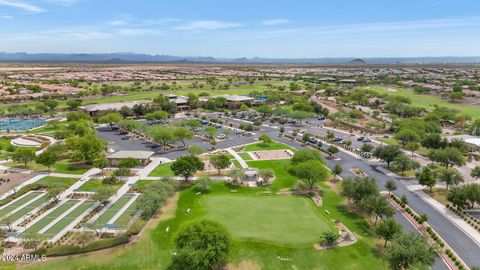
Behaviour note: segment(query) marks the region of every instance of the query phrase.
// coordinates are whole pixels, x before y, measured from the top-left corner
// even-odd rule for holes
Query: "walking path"
[[[242,159],[240,155],[237,154],[239,153],[236,153],[232,148],[229,148],[225,149],[228,153],[232,155],[240,164],[242,167],[243,168],[247,168],[249,167],[247,163]]]
[[[411,185],[407,187],[407,188],[424,201],[429,204],[434,208],[442,215],[453,223],[475,242],[480,246],[480,233],[461,218],[455,213],[436,200],[431,197],[423,191],[423,186],[419,185]]]
[[[33,177],[26,181],[25,181],[17,186],[1,195],[0,196],[0,200],[2,200],[13,194],[19,190],[23,187],[30,184],[34,183],[48,175],[43,174],[42,175],[38,175]]]

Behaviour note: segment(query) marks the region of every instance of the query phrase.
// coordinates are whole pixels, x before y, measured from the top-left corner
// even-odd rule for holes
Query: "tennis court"
[[[127,193],[119,198],[116,202],[111,205],[95,222],[96,226],[100,228],[104,227],[115,215],[119,211],[136,195],[132,194],[129,194]]]
[[[5,119],[0,119],[0,130],[5,131],[24,131],[28,130],[45,125],[47,123],[44,119],[40,118],[3,118]]]
[[[69,200],[59,206],[54,210],[27,229],[24,233],[37,233],[53,221],[71,208],[77,203],[80,202],[77,200]]]
[[[25,204],[44,194],[43,192],[30,192],[16,199],[9,204],[0,209],[0,218],[2,218],[6,216],[13,211]]]
[[[14,213],[13,213],[9,215],[1,221],[0,222],[0,226],[5,226],[9,223],[11,223],[20,219],[25,216],[33,210],[48,200],[45,196],[38,196],[37,198],[33,200],[28,204],[24,207]],[[8,222],[5,220],[8,219]]]
[[[84,213],[93,205],[94,205],[95,201],[91,200],[87,200],[89,201],[85,201],[64,217],[60,219],[57,223],[41,234],[48,238],[52,238],[53,237],[59,233],[69,225],[76,219]]]

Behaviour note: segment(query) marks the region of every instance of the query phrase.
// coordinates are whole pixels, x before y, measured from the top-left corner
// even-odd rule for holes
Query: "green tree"
[[[145,116],[146,120],[152,121],[155,120],[159,120],[163,121],[167,119],[168,117],[168,113],[164,111],[154,111],[156,112],[147,113]]]
[[[471,176],[472,177],[476,179],[479,179],[480,177],[480,166],[477,165],[474,169],[472,169],[470,174]]]
[[[167,149],[168,142],[175,140],[175,136],[172,129],[162,126],[154,126],[148,129],[147,128],[146,134],[152,138],[155,141],[161,144],[164,151]]]
[[[55,203],[58,202],[59,198],[59,196],[64,190],[61,186],[53,185],[52,186],[48,186],[47,189],[48,190],[46,195],[45,195],[47,199],[53,199],[53,200]]]
[[[115,112],[111,112],[99,118],[99,122],[102,123],[107,123],[109,124],[111,129],[113,129],[113,125],[116,123],[119,123],[123,118],[119,113]]]
[[[209,160],[210,164],[217,170],[220,176],[221,170],[225,169],[229,167],[231,163],[228,155],[220,154],[218,155],[210,155]]]
[[[392,269],[395,270],[409,269],[410,266],[417,264],[421,264],[427,266],[431,266],[433,263],[437,254],[435,250],[426,240],[422,235],[412,232],[400,233],[395,236],[387,250],[386,257],[390,264]]]
[[[174,173],[177,176],[182,175],[185,179],[185,181],[188,181],[189,176],[190,177],[196,172],[204,169],[204,164],[198,157],[194,156],[183,156],[174,161],[171,165],[171,169]]]
[[[376,231],[377,235],[384,239],[384,247],[387,247],[387,242],[392,240],[394,237],[396,235],[402,231],[402,226],[393,219],[389,218],[380,222],[376,229]]]
[[[274,178],[275,176],[275,174],[273,170],[271,169],[260,169],[258,172],[258,176],[262,178],[264,181],[264,182],[268,183],[270,179]]]
[[[408,129],[401,129],[400,131],[395,134],[395,138],[400,141],[403,147],[404,147],[409,143],[413,142],[417,142],[419,140],[419,136],[415,131]]]
[[[403,154],[401,154],[394,158],[392,165],[394,166],[394,168],[400,171],[403,176],[404,174],[404,172],[409,170],[413,170],[419,167],[420,165],[419,163],[411,159],[405,155]]]
[[[362,204],[362,206],[367,212],[375,214],[375,220],[374,224],[376,225],[378,221],[378,218],[381,218],[385,216],[390,217],[394,214],[394,210],[390,205],[390,204],[387,199],[382,196],[375,194],[363,199]]]
[[[47,148],[47,149],[40,154],[36,157],[36,163],[46,166],[47,166],[49,171],[51,171],[51,166],[56,163],[59,157],[58,158],[58,153],[57,153],[54,151],[52,151]]]
[[[457,148],[451,147],[446,147],[448,148],[440,149],[435,149],[431,151],[430,150],[429,157],[430,159],[435,162],[442,164],[447,170],[449,166],[461,166],[465,164],[465,160],[462,154]]]
[[[455,206],[463,208],[467,207],[469,205],[467,195],[464,188],[458,187],[454,187],[448,191],[447,198],[447,200],[453,204]]]
[[[57,101],[53,99],[49,99],[47,100],[46,100],[42,103],[46,106],[52,111],[58,106],[58,101]]]
[[[178,127],[174,129],[173,134],[176,139],[181,141],[184,148],[186,145],[185,140],[190,139],[192,139],[194,136],[193,132],[189,130],[186,128],[180,127]]]
[[[102,203],[107,203],[110,198],[111,197],[115,194],[115,190],[113,188],[109,187],[103,187],[98,190],[95,193],[92,197],[92,199],[98,201]]]
[[[173,258],[171,269],[176,270],[200,270],[219,269],[227,260],[229,252],[231,248],[231,242],[229,233],[219,224],[215,222],[206,220],[202,220],[189,224],[180,230],[175,240],[176,248],[176,254]]]
[[[35,158],[35,154],[34,150],[27,148],[21,147],[17,147],[15,151],[13,152],[12,157],[13,161],[21,163],[23,163],[25,168],[27,167],[28,163],[34,160]]]
[[[94,162],[94,166],[97,168],[101,169],[103,175],[104,173],[104,169],[109,166],[109,162],[108,161],[105,157],[102,157],[98,159]]]
[[[197,180],[198,184],[203,192],[205,193],[208,189],[209,186],[212,181],[211,177],[209,175],[205,174],[201,174],[198,178]]]
[[[330,145],[326,150],[329,154],[330,156],[334,155],[339,152],[339,150],[336,146],[332,145]]]
[[[304,162],[297,164],[292,168],[294,175],[298,177],[307,185],[310,190],[313,190],[314,186],[319,182],[327,179],[329,173],[320,161],[316,160],[309,160]]]
[[[241,169],[236,168],[231,170],[227,174],[231,181],[235,183],[246,178],[246,176],[245,172]]]
[[[418,150],[419,148],[420,150],[420,145],[416,142],[410,142],[406,144],[405,148],[410,151],[411,151],[412,158],[414,156],[414,152]]]
[[[189,154],[194,156],[202,154],[204,152],[202,148],[196,145],[192,145],[188,148],[188,152]]]
[[[450,169],[445,169],[440,172],[438,176],[439,181],[445,183],[447,191],[448,191],[449,186],[453,185],[455,186],[464,181],[463,177],[457,170],[453,168],[448,168]]]
[[[325,164],[325,161],[318,150],[313,149],[309,148],[305,148],[295,152],[291,160],[291,164],[294,165],[305,162],[311,160],[315,160],[319,161],[323,164]]]
[[[355,204],[360,205],[361,201],[365,198],[369,197],[369,196],[378,194],[378,188],[374,178],[364,178],[356,177],[354,178],[348,178],[342,181],[342,187],[343,191],[342,194],[346,196],[348,199],[352,200]]]
[[[389,194],[390,195],[392,191],[396,190],[397,188],[397,186],[394,180],[387,180],[386,185],[385,183],[385,188],[388,190]]]
[[[263,134],[259,136],[258,139],[259,140],[265,145],[272,142],[272,140],[270,136],[266,134]]]
[[[118,167],[121,168],[127,168],[129,169],[140,166],[141,164],[139,160],[134,158],[129,157],[124,159],[123,159],[119,162]]]
[[[428,167],[424,167],[421,171],[416,174],[417,179],[419,184],[430,188],[430,192],[432,192],[432,189],[435,185],[437,181],[437,175],[436,171],[433,170]]]
[[[366,143],[362,145],[361,148],[362,151],[367,152],[367,153],[372,151],[374,147],[375,146],[373,146],[370,144]]]
[[[332,230],[327,230],[322,232],[321,237],[320,243],[323,245],[328,246],[334,246],[339,238],[339,234],[336,232]]]
[[[399,146],[395,145],[386,145],[384,146],[380,146],[375,149],[373,153],[374,156],[379,159],[386,163],[387,163],[387,168],[389,168],[391,163],[392,162],[393,162],[396,157],[402,154],[401,150],[400,150]]]
[[[98,138],[93,134],[88,134],[81,137],[72,137],[67,139],[66,143],[69,149],[73,150],[73,159],[78,161],[82,161],[88,164],[93,164],[94,161],[103,156],[104,151],[105,151],[107,146],[105,141]]]
[[[333,176],[333,180],[335,180],[337,175],[341,174],[343,172],[343,168],[340,164],[336,164],[332,169],[331,171],[332,171]]]

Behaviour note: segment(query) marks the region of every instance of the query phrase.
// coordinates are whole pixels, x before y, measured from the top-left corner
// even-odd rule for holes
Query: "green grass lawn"
[[[237,168],[241,169],[242,167],[240,163],[236,160],[233,160],[231,161],[235,168]]]
[[[289,146],[282,143],[277,142],[273,142],[267,143],[259,142],[259,143],[247,145],[244,147],[244,151],[247,152],[255,151],[270,150],[279,150],[286,149],[295,150]]]
[[[274,192],[284,189],[289,189],[293,188],[295,184],[297,179],[295,177],[288,173],[288,167],[290,164],[290,160],[266,160],[264,161],[248,161],[247,164],[251,167],[261,169],[272,169],[275,173],[276,178],[273,182],[270,188]]]
[[[99,190],[104,187],[111,187],[115,190],[117,190],[125,183],[120,182],[117,184],[112,186],[106,185],[105,186],[102,182],[102,179],[91,179],[89,180],[79,188],[79,190],[84,191],[90,192],[94,192]]]
[[[313,203],[308,198],[288,196],[258,196],[254,197],[248,196],[224,195],[220,196],[206,196],[202,201],[202,206],[207,213],[205,217],[218,222],[224,226],[231,233],[234,238],[249,240],[257,242],[267,242],[287,244],[312,243],[317,241],[322,232],[328,229],[334,229],[334,226],[324,216],[320,215]]]
[[[69,159],[65,159],[59,161],[53,165],[51,167],[51,172],[59,173],[72,174],[76,174],[80,175],[83,174],[89,170],[90,168],[71,163]],[[48,167],[33,162],[27,164],[27,168],[30,169],[40,171],[48,171]],[[14,162],[10,162],[4,165],[7,165],[5,166],[20,168],[25,168],[24,164],[22,163]]]
[[[94,223],[96,227],[103,227],[110,219],[114,217],[121,208],[127,204],[134,195],[132,194],[126,194],[122,196],[109,207],[98,219],[94,221]]]
[[[15,210],[19,207],[36,198],[37,198],[43,194],[45,194],[42,192],[32,192],[20,198],[15,200],[13,203],[8,206],[1,209],[0,212],[0,218],[2,218],[11,212]]]
[[[270,223],[266,216],[259,217],[253,213],[241,213],[236,209],[231,209],[235,214],[248,219],[237,222],[219,221],[226,222],[233,239],[233,245],[228,261],[233,264],[248,263],[254,267],[240,268],[242,269],[358,269],[381,270],[388,269],[387,263],[381,259],[374,249],[374,238],[366,220],[355,213],[349,212],[343,204],[343,197],[328,187],[324,185],[324,205],[318,208],[303,204],[312,204],[307,199],[299,197],[257,195],[266,189],[256,188],[236,187],[237,193],[232,194],[230,186],[217,182],[210,187],[210,193],[198,197],[195,187],[181,191],[175,208],[167,214],[167,219],[160,222],[155,228],[147,230],[140,240],[133,245],[114,249],[104,252],[65,257],[39,264],[32,265],[27,269],[106,269],[167,269],[172,260],[172,254],[175,250],[174,240],[179,230],[188,223],[208,217],[216,219],[214,211],[227,211],[228,206],[212,205],[216,202],[224,202],[228,198],[232,199],[230,206],[237,207],[239,203],[246,203],[256,208],[260,203],[262,212],[269,217],[289,224]],[[301,211],[294,213],[296,218],[303,214],[302,219],[314,219],[306,221],[314,225],[319,221],[320,226],[330,226],[327,220],[339,219],[345,224],[359,237],[358,242],[350,246],[318,251],[313,248],[313,244],[320,238],[315,227],[311,229],[311,236],[302,230],[274,232],[274,230],[284,230],[296,222],[280,210],[283,206],[289,211],[296,207],[300,207]],[[245,224],[252,224],[252,218],[260,218],[260,222],[253,223],[252,234],[245,239],[241,233],[248,233]],[[280,205],[271,205],[278,198]],[[267,213],[269,204],[274,213]],[[279,257],[289,258],[289,261],[281,261]],[[170,233],[165,233],[165,227],[170,227]],[[191,209],[189,215],[184,214],[187,208]],[[292,241],[289,245],[278,241]],[[297,242],[296,237],[306,242]],[[330,211],[328,216],[324,210]],[[280,216],[273,214],[277,211]]]
[[[252,158],[249,154],[245,152],[240,152],[242,153],[238,153],[241,158],[246,161],[248,161],[252,160]]]
[[[116,225],[120,228],[123,228],[128,225],[128,224],[133,217],[137,212],[137,206],[136,201],[130,205],[127,209],[114,223]]]
[[[372,87],[367,87],[367,89],[375,91],[382,94],[394,95],[411,98],[412,105],[433,109],[433,105],[443,106],[452,109],[456,110],[463,114],[472,116],[472,118],[480,117],[480,107],[472,105],[467,104],[455,103],[451,103],[447,100],[436,96],[428,95],[417,94],[411,91],[404,89],[399,88],[395,88],[396,92],[389,91],[390,88],[378,86]]]
[[[65,188],[66,189],[72,185],[80,179],[76,178],[65,178],[57,177],[47,176],[37,181],[36,183],[41,183],[47,185],[59,185]]]
[[[150,176],[156,177],[167,176],[174,176],[174,174],[172,170],[170,169],[171,163],[171,162],[167,163],[163,163],[158,165],[149,175]]]

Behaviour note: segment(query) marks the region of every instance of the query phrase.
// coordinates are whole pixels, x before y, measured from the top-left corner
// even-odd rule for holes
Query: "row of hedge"
[[[338,146],[346,150],[361,156],[362,157],[368,159],[372,157],[372,154],[368,152],[360,151],[354,148],[343,143],[336,142],[326,137],[315,136],[315,137],[334,145]]]
[[[466,222],[478,231],[480,232],[480,220],[474,217],[468,213],[463,210],[463,209],[459,207],[455,207],[449,204],[447,204],[446,207],[453,211]]]
[[[128,243],[129,241],[129,235],[122,235],[117,237],[106,239],[99,240],[91,243],[82,248],[82,247],[78,246],[66,245],[62,245],[54,246],[46,251],[45,254],[47,256],[61,256],[77,254],[85,253],[99,250],[113,247]]]

